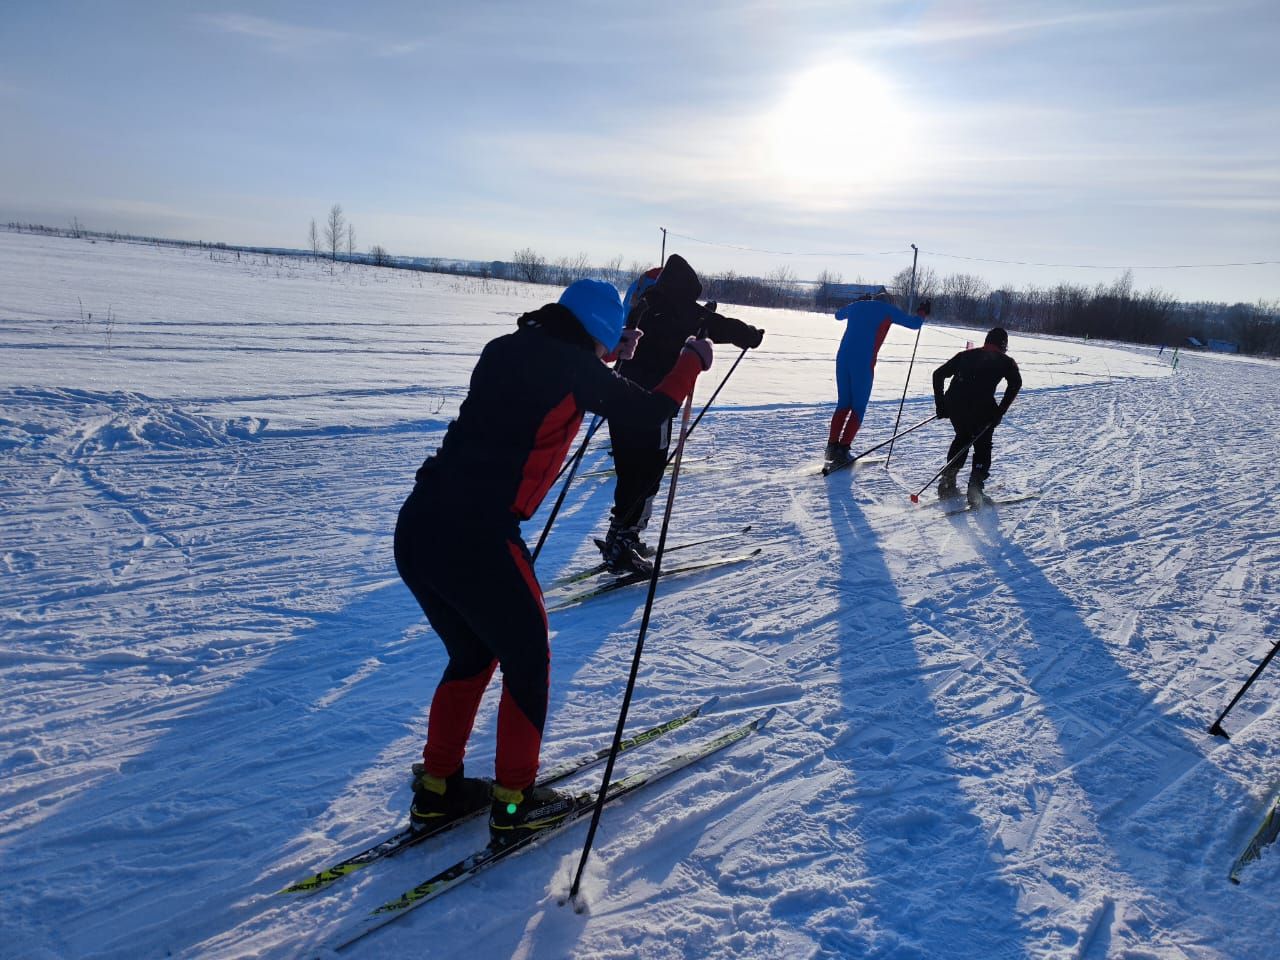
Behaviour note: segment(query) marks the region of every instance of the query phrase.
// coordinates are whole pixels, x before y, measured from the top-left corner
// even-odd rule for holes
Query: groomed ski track
[[[430,943],[438,956],[1021,958],[1262,958],[1280,941],[1280,856],[1270,848],[1235,887],[1225,878],[1280,776],[1280,675],[1264,675],[1228,719],[1229,744],[1204,731],[1280,631],[1280,548],[1275,457],[1280,365],[1186,354],[1175,376],[1153,375],[1155,350],[1012,337],[1028,386],[997,435],[992,486],[1040,490],[1039,499],[956,516],[912,505],[882,466],[816,477],[829,405],[803,393],[815,377],[828,383],[837,332],[826,317],[740,310],[770,332],[690,443],[733,468],[682,477],[672,535],[684,540],[754,524],[744,545],[770,544],[753,564],[678,580],[659,592],[632,716],[634,730],[719,693],[720,712],[690,726],[689,740],[707,735],[737,709],[780,708],[765,733],[606,811],[585,882],[586,914],[559,907],[583,840],[575,829],[354,946],[344,957],[392,956]],[[274,894],[287,880],[401,823],[442,653],[390,563],[390,528],[418,461],[438,443],[480,345],[551,291],[373,271],[225,263],[179,251],[0,235],[3,484],[0,682],[0,852],[9,885],[0,909],[0,958],[288,957],[475,846],[481,825],[352,876],[342,894],[282,905]],[[639,588],[554,614],[548,762],[589,750],[611,734],[644,598]],[[546,578],[593,563],[613,482],[600,476],[575,487],[539,566]],[[859,447],[887,437],[911,340],[890,338]],[[919,484],[937,469],[948,428],[930,425],[894,448],[892,474]],[[919,378],[974,334],[934,326],[915,364]],[[111,337],[77,322],[68,289],[120,316]],[[481,708],[468,769],[490,769],[495,699]],[[927,417],[932,405],[913,388],[902,422]],[[525,526],[534,541],[546,511]]]

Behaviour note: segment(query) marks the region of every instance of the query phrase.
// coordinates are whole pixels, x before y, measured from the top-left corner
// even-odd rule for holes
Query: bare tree
[[[624,258],[622,254],[618,254],[604,264],[602,271],[604,278],[616,285],[623,283],[624,277],[622,266]]]
[[[915,279],[915,303],[933,299],[938,295],[939,284],[936,272],[930,267],[924,266],[917,269]],[[911,293],[911,268],[907,267],[897,273],[888,286],[899,306],[906,309]]]
[[[516,277],[527,282],[536,283],[544,283],[547,275],[547,260],[531,248],[527,247],[516,251],[513,255],[512,261],[516,271]]]
[[[335,203],[329,212],[324,231],[324,235],[326,246],[330,253],[331,259],[335,260],[341,246],[346,223],[341,206]]]
[[[824,268],[817,276],[814,294],[814,306],[818,309],[826,309],[833,298],[833,287],[839,286],[842,282],[842,275]]]
[[[380,245],[376,244],[371,247],[369,252],[373,265],[378,266],[387,266],[390,262],[390,257],[386,249]]]
[[[586,253],[580,253],[576,256],[566,256],[556,259],[555,268],[556,282],[563,285],[568,285],[580,279],[588,278],[593,271],[590,262],[590,256]]]
[[[309,235],[309,240],[313,257],[319,256],[320,243],[320,239],[316,221],[313,217],[310,222]]]
[[[767,278],[767,284],[770,289],[765,297],[772,302],[768,304],[772,306],[786,307],[790,306],[795,294],[797,279],[794,270],[786,265],[781,265],[770,272]]]
[[[353,226],[348,220],[347,227],[347,239],[346,241],[347,247],[346,251],[349,257],[353,255],[355,250],[355,235]]]
[[[990,288],[982,278],[971,274],[952,274],[943,279],[941,301],[942,315],[954,322],[967,326],[977,326],[989,319],[990,312],[989,308]]]

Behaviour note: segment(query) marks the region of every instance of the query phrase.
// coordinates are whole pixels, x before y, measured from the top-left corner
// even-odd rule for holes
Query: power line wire
[[[1143,265],[1121,265],[1054,263],[960,255],[923,249],[919,251],[937,257],[997,264],[1072,269],[1127,270],[1166,270],[1220,268],[1268,265],[1280,265],[1280,260],[1266,260],[1218,263]],[[702,239],[668,230],[667,235],[706,245],[775,256],[789,256],[823,258],[885,256],[907,253],[905,248],[874,252],[808,252],[771,250]]]
[[[750,252],[779,256],[826,257],[851,257],[892,255],[907,252],[906,248],[877,252],[810,253],[791,251],[777,251],[707,240],[678,233],[671,231],[667,231],[669,236],[675,237],[707,245]]]
[[[1122,265],[1051,263],[978,257],[952,254],[922,248],[920,253],[927,253],[936,257],[1002,264],[1062,268],[1120,270],[1130,269],[1139,270],[1183,269],[1214,268],[1280,264],[1280,260],[1268,260],[1241,262],[1188,264],[1142,265]]]

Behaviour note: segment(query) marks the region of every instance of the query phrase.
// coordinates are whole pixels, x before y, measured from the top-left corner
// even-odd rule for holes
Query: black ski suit
[[[427,773],[444,778],[459,770],[481,698],[496,666],[501,665],[503,689],[498,712],[495,774],[500,785],[521,791],[535,780],[548,699],[550,653],[547,621],[541,592],[518,524],[536,512],[588,410],[641,429],[669,419],[692,388],[702,363],[692,352],[684,353],[651,392],[617,375],[595,356],[594,343],[566,308],[554,303],[520,318],[518,329],[487,344],[472,374],[469,391],[439,450],[418,469],[415,486],[400,510],[394,542],[397,568],[446,648],[450,658],[432,701],[424,757]]]
[[[972,445],[973,457],[969,483],[982,486],[991,471],[993,432],[1021,389],[1022,381],[1016,362],[995,345],[988,344],[983,347],[961,351],[933,372],[933,386],[938,416],[951,420],[956,434],[947,453],[952,475],[962,468],[967,458],[966,446]],[[999,405],[995,400],[995,390],[1001,379],[1007,383]],[[944,395],[943,385],[947,378],[953,378]]]
[[[724,316],[696,303],[703,286],[691,266],[680,255],[670,255],[656,282],[642,294],[628,321],[644,331],[633,358],[622,363],[621,370],[627,378],[651,389],[673,365],[686,339],[702,331],[713,343],[731,343],[741,349],[753,349],[761,343],[764,331],[735,318]],[[611,526],[641,530],[647,525],[653,500],[660,486],[671,440],[672,418],[668,417],[656,426],[637,426],[634,421],[608,420],[616,480]]]

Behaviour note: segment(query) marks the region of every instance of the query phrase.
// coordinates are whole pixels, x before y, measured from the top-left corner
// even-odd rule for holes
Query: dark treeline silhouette
[[[1280,300],[1247,303],[1181,302],[1159,290],[1136,291],[1131,272],[1093,287],[1065,282],[1050,287],[992,288],[978,275],[956,273],[940,277],[931,267],[921,266],[915,276],[915,300],[932,300],[934,321],[979,329],[1000,325],[1012,331],[1167,346],[1192,346],[1280,357]],[[509,261],[475,261],[433,257],[392,256],[380,244],[367,253],[338,250],[336,225],[327,254],[337,260],[383,267],[563,286],[583,278],[603,279],[621,288],[653,265],[635,261],[625,268],[620,255],[602,266],[593,266],[587,253],[550,260],[528,247],[515,251]],[[836,305],[832,294],[856,285],[842,284],[840,275],[824,270],[815,281],[800,280],[785,266],[764,277],[743,276],[732,270],[703,274],[705,298],[721,304],[829,312]],[[179,240],[86,230],[76,218],[68,228],[10,222],[8,230],[37,234],[304,257],[314,257],[318,249],[304,250]],[[885,284],[904,309],[911,298],[911,272],[908,267]]]

